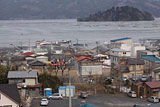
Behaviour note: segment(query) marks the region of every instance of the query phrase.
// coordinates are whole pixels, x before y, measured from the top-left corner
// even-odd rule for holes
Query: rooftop
[[[111,42],[122,41],[123,40],[132,39],[128,37],[125,38],[123,38],[111,40]]]
[[[17,103],[20,104],[21,102],[20,96],[16,85],[14,84],[0,84],[0,92],[4,93],[4,95],[5,95]]]
[[[160,88],[160,81],[154,81],[150,82],[146,82],[147,85],[151,88]]]
[[[37,78],[37,71],[9,71],[8,74],[7,78],[10,78],[8,79],[13,78]]]
[[[111,51],[122,52],[129,52],[129,51],[122,49],[117,48],[113,48],[112,50],[111,48]]]
[[[158,58],[154,55],[141,55],[141,58],[145,60],[153,62],[160,63],[160,59]]]
[[[142,60],[137,59],[133,58],[131,58],[128,60],[128,64],[131,65],[144,65],[144,61]]]
[[[159,67],[155,69],[152,71],[156,73],[160,72],[160,67]]]

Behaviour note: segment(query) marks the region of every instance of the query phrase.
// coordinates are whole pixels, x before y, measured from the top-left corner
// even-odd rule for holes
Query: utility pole
[[[135,62],[135,68],[134,66],[135,74],[135,85],[136,83],[136,79],[137,81],[136,74],[136,67],[137,69],[136,65],[137,67],[136,59],[134,60]]]
[[[72,106],[71,93],[71,78],[70,73],[69,69],[70,71],[70,67],[68,70],[69,76],[69,107],[73,107]]]
[[[71,80],[70,69],[72,65],[71,66],[72,62],[72,59],[69,59],[68,62],[68,72],[69,84],[69,107],[72,107],[72,103],[71,94]]]

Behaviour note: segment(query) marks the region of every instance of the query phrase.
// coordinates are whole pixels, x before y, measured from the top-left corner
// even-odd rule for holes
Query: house
[[[44,49],[39,47],[35,49],[36,56],[37,55],[44,55],[48,54],[48,50],[44,48]]]
[[[32,91],[37,91],[35,92],[34,93],[38,92],[36,93],[38,94],[41,89],[42,84],[39,84],[38,81],[38,75],[37,71],[32,71],[32,70],[30,71],[10,71],[8,72],[8,76],[7,76],[9,84],[17,84],[18,87],[20,91],[21,95],[21,96],[25,96],[32,95]]]
[[[43,62],[38,60],[35,60],[33,61],[29,63],[28,63],[30,67],[30,68],[39,70],[40,71],[44,71],[46,66],[46,63]]]
[[[0,84],[0,107],[21,107],[21,101],[19,93],[16,85],[14,84]]]
[[[28,57],[30,56],[34,56],[37,55],[33,52],[26,52],[22,54],[26,56]]]
[[[12,66],[13,65],[17,65],[18,66],[23,64],[27,64],[27,61],[25,60],[25,56],[12,56],[11,61]]]
[[[156,97],[160,98],[160,81],[151,81],[149,82],[143,82],[137,83],[135,87],[136,87],[136,90],[134,91],[136,91],[138,96],[142,96],[143,98],[147,98],[151,96],[158,96]]]
[[[130,72],[125,75],[125,77],[130,78],[132,78],[136,76],[136,78],[144,74],[144,61],[142,60],[137,59],[133,58],[129,58],[127,61],[127,67],[128,67]]]
[[[82,76],[89,76],[102,75],[102,62],[90,61],[83,61],[79,63],[79,74]]]

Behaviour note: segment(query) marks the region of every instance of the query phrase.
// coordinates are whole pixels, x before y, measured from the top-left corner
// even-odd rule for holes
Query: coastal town
[[[82,43],[78,42],[74,43],[71,40],[65,41],[64,40],[56,42],[41,40],[43,41],[36,41],[34,46],[16,46],[13,44],[11,44],[7,47],[0,48],[0,107],[39,107],[46,105],[49,107],[160,107],[159,99],[160,101],[160,39],[143,39],[136,41],[133,38],[127,37],[124,38],[119,38],[111,40],[107,43],[100,43],[98,42],[94,43],[95,48],[88,48],[88,43]]]

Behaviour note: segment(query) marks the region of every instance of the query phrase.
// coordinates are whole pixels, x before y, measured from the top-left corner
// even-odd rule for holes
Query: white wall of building
[[[35,85],[36,83],[36,79],[25,79],[25,85]]]
[[[35,58],[40,61],[45,63],[48,62],[48,57],[44,56],[40,56]]]
[[[0,92],[0,106],[12,105],[12,107],[18,107],[20,106],[13,101]]]
[[[91,75],[102,75],[102,65],[93,65],[91,66],[87,65],[89,66],[85,65],[84,67],[84,65],[80,67],[80,75],[84,76]]]
[[[133,44],[131,51],[131,57],[133,58],[137,58],[137,51],[140,50],[146,50],[145,46],[141,46],[140,44]]]

